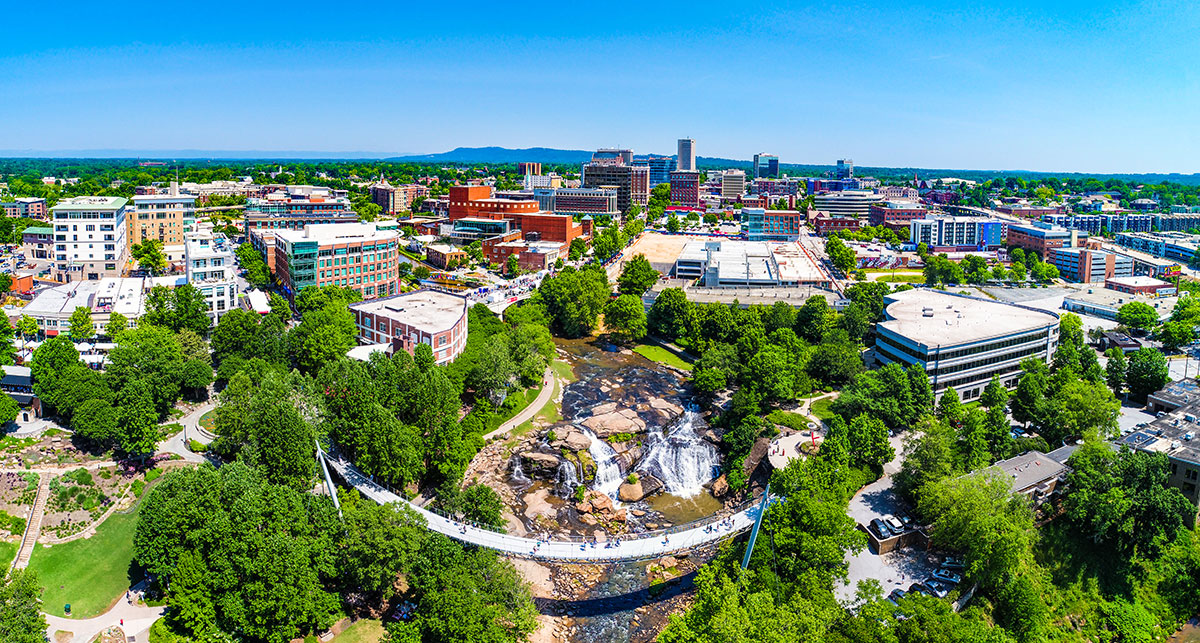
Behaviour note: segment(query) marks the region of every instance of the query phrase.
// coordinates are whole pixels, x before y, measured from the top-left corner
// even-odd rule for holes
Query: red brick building
[[[1175,295],[1176,287],[1172,283],[1146,276],[1132,276],[1130,277],[1114,277],[1105,280],[1105,287],[1122,293],[1147,295],[1153,297]]]
[[[855,231],[861,228],[859,219],[850,217],[833,217],[823,214],[818,216],[813,219],[814,227],[818,236],[827,236],[830,232],[846,230]]]
[[[700,186],[699,171],[678,170],[669,173],[669,177],[671,189],[671,202],[690,207],[698,207],[700,202]]]
[[[425,247],[427,262],[441,269],[446,270],[452,262],[462,263],[468,259],[468,253],[453,246],[442,244],[433,244]]]
[[[456,358],[465,347],[468,333],[468,302],[464,297],[434,291],[420,290],[391,297],[355,303],[349,307],[354,315],[360,341],[366,344],[390,344],[393,350],[403,350],[413,353],[417,344],[427,344],[432,348],[436,363],[445,364]]]
[[[503,199],[492,198],[491,188],[487,186],[456,186],[450,188],[449,217],[451,222],[466,218],[501,220],[511,221],[513,228],[519,229],[523,238],[538,241],[552,241],[568,244],[575,238],[586,234],[583,224],[575,222],[571,215],[562,215],[540,211],[538,201]]]
[[[928,212],[925,206],[915,202],[899,201],[886,201],[871,204],[869,210],[869,223],[874,226],[885,225],[893,226],[897,224],[907,227],[907,222],[912,220],[925,218]]]

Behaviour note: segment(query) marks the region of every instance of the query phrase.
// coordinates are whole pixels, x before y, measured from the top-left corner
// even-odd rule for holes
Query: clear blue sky
[[[295,1],[268,8],[257,2],[155,3],[17,3],[6,8],[4,38],[0,40],[0,149],[187,149],[439,152],[462,146],[590,148],[620,145],[642,153],[673,153],[677,137],[695,137],[699,155],[744,158],[765,150],[785,162],[826,163],[848,156],[860,165],[1110,172],[1200,172],[1200,2],[1006,2],[732,3],[670,2],[599,3],[394,2],[366,9],[357,4]]]

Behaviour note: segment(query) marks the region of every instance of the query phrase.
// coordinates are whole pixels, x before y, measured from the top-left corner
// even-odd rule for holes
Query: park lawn
[[[362,619],[354,623],[340,634],[333,639],[331,643],[377,643],[382,640],[385,631],[381,621],[373,619]]]
[[[17,551],[19,547],[19,543],[4,542],[0,540],[0,569],[7,570],[12,561],[16,557]]]
[[[875,278],[875,281],[887,283],[924,283],[925,280],[922,274],[915,274],[907,275],[901,274],[889,275],[881,275]]]
[[[634,352],[652,361],[664,364],[690,372],[694,368],[692,364],[682,359],[675,353],[661,346],[645,344],[641,344],[633,349]]]
[[[127,514],[114,513],[98,527],[94,536],[48,547],[37,544],[28,567],[37,573],[38,581],[45,589],[43,596],[43,610],[57,616],[65,616],[63,608],[68,602],[72,607],[72,618],[87,619],[104,613],[129,587],[128,570],[133,557],[133,536],[137,521],[138,511]]]
[[[823,421],[827,421],[835,415],[830,411],[830,407],[834,400],[834,398],[823,398],[813,402],[810,406],[810,413]]]

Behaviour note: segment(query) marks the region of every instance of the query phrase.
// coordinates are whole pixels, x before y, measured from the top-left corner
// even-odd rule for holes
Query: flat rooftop
[[[1178,407],[1200,401],[1200,385],[1195,378],[1187,378],[1181,380],[1168,383],[1164,388],[1150,395],[1163,403]]]
[[[1144,303],[1154,308],[1158,312],[1160,320],[1167,317],[1175,307],[1178,300],[1176,296],[1155,297],[1122,292],[1097,286],[1083,289],[1065,297],[1065,299],[1095,306],[1100,306],[1118,309],[1125,304],[1137,301]]]
[[[1046,454],[1036,451],[1030,451],[1008,459],[999,461],[983,470],[988,471],[998,471],[1011,483],[1013,491],[1020,492],[1035,486],[1044,481],[1066,474],[1070,469],[1060,462]]]
[[[127,205],[128,201],[124,197],[104,196],[82,196],[62,200],[50,209],[53,210],[97,210],[108,209],[117,210]]]
[[[1133,449],[1155,453],[1163,453],[1173,458],[1193,463],[1200,463],[1200,428],[1196,414],[1200,412],[1200,405],[1191,403],[1152,421],[1148,426],[1123,437],[1117,442]]]
[[[467,313],[468,301],[463,297],[430,290],[422,290],[390,297],[360,302],[350,305],[351,309],[384,316],[409,325],[417,327],[427,332],[440,332],[450,329]]]
[[[275,231],[276,236],[291,243],[306,241],[315,241],[322,243],[373,241],[398,238],[399,233],[393,230],[379,230],[374,223],[357,223],[348,223],[309,224],[304,226],[303,230],[293,230],[283,229]]]
[[[928,346],[964,344],[993,337],[1011,335],[1057,325],[1058,317],[1054,314],[994,301],[955,295],[923,288],[886,295],[884,299],[886,320],[879,323],[879,327]]]
[[[1131,277],[1111,277],[1106,281],[1116,284],[1129,287],[1166,286],[1171,286],[1170,282],[1147,276],[1133,276]]]
[[[144,294],[149,288],[151,283],[149,279],[139,278],[104,278],[106,279],[74,282],[46,289],[40,293],[23,309],[23,313],[36,317],[59,315],[69,315],[78,307],[84,307],[97,312],[118,312],[130,318],[140,317],[143,311]]]

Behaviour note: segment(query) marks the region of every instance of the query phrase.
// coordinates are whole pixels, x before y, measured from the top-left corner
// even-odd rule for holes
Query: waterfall
[[[522,461],[518,455],[511,458],[512,464],[512,470],[511,477],[513,481],[522,484],[532,482],[528,476],[524,471]]]
[[[580,485],[580,479],[578,473],[574,464],[563,459],[560,463],[556,473],[556,483],[565,495],[571,494],[576,486]]]
[[[713,479],[718,462],[718,455],[716,449],[696,433],[696,423],[700,415],[694,406],[690,406],[676,423],[665,432],[652,432],[648,438],[647,453],[638,468],[662,481],[666,492],[684,497],[690,497],[701,493],[704,484]]]
[[[596,466],[596,474],[592,488],[616,500],[618,491],[623,479],[620,467],[618,463],[618,454],[606,441],[601,439],[592,431],[584,427],[580,427],[581,431],[592,440],[588,450]]]

